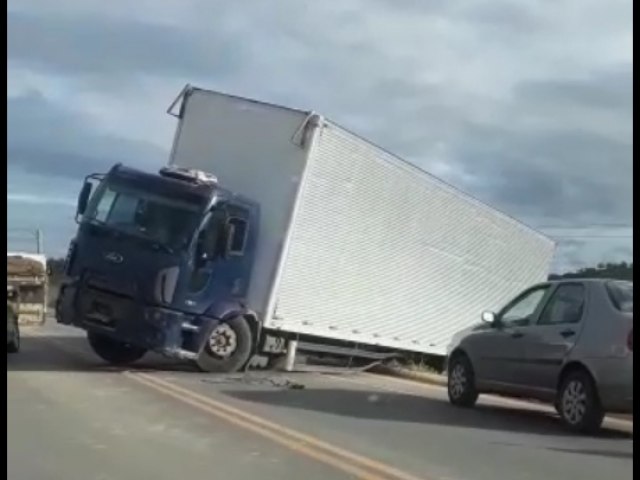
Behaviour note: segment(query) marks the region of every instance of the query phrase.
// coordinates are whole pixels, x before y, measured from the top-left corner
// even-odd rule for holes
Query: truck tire
[[[18,322],[15,314],[11,313],[11,320],[14,324],[13,331],[13,338],[7,344],[7,353],[18,353],[20,349],[20,332]]]
[[[604,411],[600,403],[595,383],[587,372],[581,369],[570,371],[563,380],[555,402],[556,407],[564,424],[573,430],[582,433],[594,433],[598,431],[603,421],[604,415]]]
[[[252,353],[253,341],[251,329],[245,317],[236,317],[230,320],[219,324],[214,327],[206,341],[196,361],[197,365],[202,371],[216,373],[232,373],[241,370],[249,360]]]
[[[89,344],[94,352],[101,358],[112,365],[120,366],[132,363],[140,359],[146,354],[147,350],[133,345],[117,341],[107,336],[93,332],[88,332],[87,336]]]

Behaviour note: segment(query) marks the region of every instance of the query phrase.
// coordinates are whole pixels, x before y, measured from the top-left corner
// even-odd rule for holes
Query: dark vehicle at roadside
[[[8,285],[7,290],[7,353],[17,353],[20,348],[20,331],[18,323],[19,297],[18,290]]]
[[[529,398],[553,403],[564,423],[572,429],[582,432],[594,432],[601,426],[605,413],[633,413],[633,282],[602,279],[568,279],[535,285],[525,290],[497,313],[487,312],[482,313],[483,324],[462,333],[451,342],[447,361],[449,398],[452,404],[464,407],[473,407],[480,393],[494,393],[508,396]]]

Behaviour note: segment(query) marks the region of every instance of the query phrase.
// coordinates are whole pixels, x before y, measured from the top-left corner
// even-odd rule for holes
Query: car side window
[[[585,287],[581,284],[566,284],[558,287],[545,307],[540,317],[538,324],[543,325],[571,324],[578,323],[581,319],[583,314],[585,301]]]
[[[535,313],[548,290],[549,286],[544,286],[529,291],[515,300],[503,310],[500,315],[500,323],[504,326],[526,326],[530,324]]]

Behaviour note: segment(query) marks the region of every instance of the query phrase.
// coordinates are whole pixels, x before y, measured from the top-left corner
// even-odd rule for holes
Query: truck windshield
[[[186,246],[196,228],[203,205],[190,197],[181,198],[174,196],[163,196],[127,185],[111,182],[101,186],[96,193],[96,197],[92,201],[83,220],[100,224],[121,232],[143,238],[173,250]]]

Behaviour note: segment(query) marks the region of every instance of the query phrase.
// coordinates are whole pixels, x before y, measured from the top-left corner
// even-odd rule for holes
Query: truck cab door
[[[188,285],[188,292],[185,299],[185,304],[195,313],[204,314],[214,305],[241,299],[246,295],[251,265],[247,255],[249,231],[249,214],[248,210],[238,206],[226,205],[213,211],[200,233],[197,242],[191,275]]]

